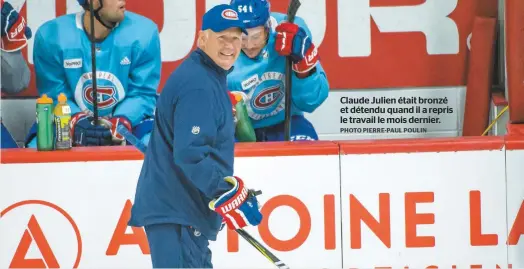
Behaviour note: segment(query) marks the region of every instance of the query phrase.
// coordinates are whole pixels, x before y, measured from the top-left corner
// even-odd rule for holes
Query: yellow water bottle
[[[54,109],[54,118],[56,135],[55,147],[58,150],[66,150],[72,148],[72,144],[70,131],[71,109],[67,102],[67,98],[64,93],[60,93],[58,97],[58,102]]]

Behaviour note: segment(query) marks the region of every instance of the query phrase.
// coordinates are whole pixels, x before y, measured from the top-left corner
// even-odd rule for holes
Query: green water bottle
[[[54,116],[53,111],[53,100],[44,93],[40,98],[37,99],[36,110],[37,136],[37,151],[50,151],[54,149],[54,133],[53,120]]]
[[[235,97],[236,103],[235,105],[237,122],[236,127],[236,137],[239,142],[256,142],[256,137],[254,129],[249,118],[243,96],[240,92],[232,92]]]

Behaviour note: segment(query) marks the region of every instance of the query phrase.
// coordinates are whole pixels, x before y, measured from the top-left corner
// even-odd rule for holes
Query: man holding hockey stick
[[[304,116],[304,112],[310,113],[316,110],[328,97],[329,85],[326,75],[320,61],[316,46],[312,41],[312,34],[302,18],[296,17],[294,22],[287,22],[285,14],[270,11],[270,4],[268,0],[232,0],[231,4],[238,13],[249,34],[242,37],[242,52],[235,64],[235,70],[228,75],[228,86],[231,91],[241,92],[244,97],[248,112],[254,128],[258,142],[271,141],[282,141],[286,140],[285,119],[285,111],[289,109],[291,113],[290,140],[318,140],[318,136],[313,125]],[[285,101],[286,75],[286,57],[290,57],[292,61],[291,83],[291,107],[286,107]]]
[[[100,146],[121,145],[124,140],[115,130],[117,124],[123,124],[145,143],[147,144],[153,126],[152,122],[161,70],[160,38],[157,25],[151,20],[143,16],[126,10],[126,0],[77,0],[83,11],[75,14],[67,14],[46,22],[36,31],[33,52],[38,93],[46,94],[56,100],[59,94],[63,93],[67,96],[72,115],[71,124],[71,133],[74,146]],[[27,147],[36,147],[36,123],[34,123],[27,137]],[[93,15],[93,28],[90,24]],[[94,32],[94,40],[90,39]],[[92,41],[95,46],[92,50]],[[93,68],[92,62],[96,63]]]
[[[248,233],[241,228],[235,230],[239,234],[250,244],[256,249],[279,269],[289,269],[289,267],[264,246]],[[118,125],[117,130],[120,134],[136,148],[142,153],[145,154],[147,150],[147,146],[142,143],[137,137],[130,133],[126,127],[122,125]],[[249,195],[257,196],[263,193],[260,191],[256,191],[250,190]]]
[[[230,229],[239,229],[248,225],[258,225],[262,219],[257,199],[250,194],[242,179],[233,175],[234,145],[234,135],[235,129],[232,106],[226,83],[226,78],[240,52],[241,34],[245,30],[235,11],[228,5],[218,5],[208,11],[203,17],[202,28],[198,35],[198,47],[169,77],[158,99],[153,130],[145,155],[141,172],[138,180],[134,202],[129,222],[130,226],[145,227],[151,253],[152,265],[156,268],[186,268],[190,267],[207,268],[212,267],[209,241],[215,239],[224,221]]]

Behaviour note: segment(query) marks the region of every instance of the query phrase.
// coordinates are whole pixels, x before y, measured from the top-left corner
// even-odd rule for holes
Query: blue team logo
[[[250,88],[248,95],[248,99],[250,103],[248,107],[248,113],[251,118],[255,120],[260,120],[274,116],[284,110],[285,101],[284,82],[284,74],[279,72],[266,72],[255,82],[249,81]],[[253,78],[248,79],[252,80]]]
[[[109,72],[97,71],[97,96],[95,97],[93,89],[92,76],[91,72],[83,74],[80,78],[75,89],[75,99],[77,103],[82,111],[93,111],[94,98],[96,98],[97,98],[98,108],[100,116],[110,116],[114,108],[119,102],[125,98],[125,93],[123,85],[115,75]]]

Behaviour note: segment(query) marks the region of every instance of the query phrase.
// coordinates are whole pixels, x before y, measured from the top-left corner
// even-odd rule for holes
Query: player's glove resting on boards
[[[306,77],[315,66],[318,61],[318,52],[316,47],[312,42],[311,38],[309,37],[304,29],[296,24],[287,22],[283,22],[276,27],[277,36],[275,42],[275,49],[279,55],[291,57],[293,64],[292,68],[296,72],[298,77]]]
[[[109,122],[109,127],[110,129],[113,142],[117,144],[121,144],[124,140],[124,137],[117,131],[117,127],[118,125],[122,125],[128,129],[129,131],[133,131],[132,130],[131,122],[125,117],[121,116],[115,116],[108,120]]]
[[[259,204],[255,196],[249,195],[249,190],[245,187],[244,183],[239,177],[233,176],[224,177],[224,180],[232,185],[231,189],[209,203],[209,207],[221,215],[228,228],[234,230],[242,228],[249,225],[256,226],[262,221],[262,216],[259,210]]]
[[[71,120],[71,131],[73,138],[73,142],[75,146],[101,146],[110,145],[112,141],[111,138],[111,133],[109,129],[101,125],[95,126],[94,121],[92,116],[81,112],[73,116]]]
[[[19,15],[19,14],[12,6],[9,2],[5,2],[1,0],[2,1],[1,16],[1,30],[0,28],[1,36],[1,50],[8,52],[17,51],[23,48],[27,45],[27,40],[32,37],[32,33],[29,27],[27,27],[26,22],[24,17]]]
[[[73,142],[75,146],[108,146],[122,143],[123,138],[116,130],[117,125],[120,124],[131,130],[131,124],[125,117],[114,117],[108,120],[101,118],[100,121],[101,124],[97,126],[94,125],[94,121],[92,115],[81,112],[73,115],[71,122],[71,131],[73,138]]]

